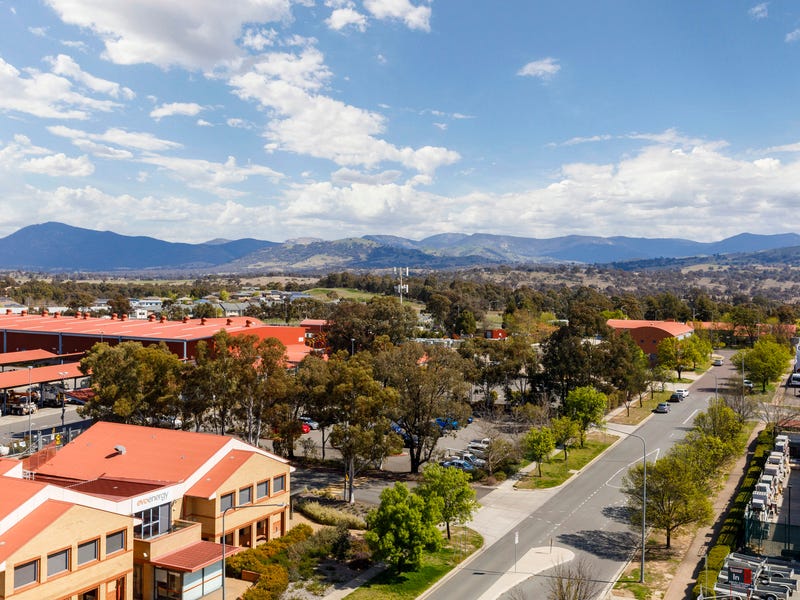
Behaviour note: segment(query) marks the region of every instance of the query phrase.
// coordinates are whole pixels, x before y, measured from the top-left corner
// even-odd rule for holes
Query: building
[[[20,466],[6,469],[0,482],[5,492],[0,496],[0,559],[6,571],[0,574],[0,596],[24,600],[47,598],[136,600],[155,598],[188,600],[205,596],[222,586],[222,552],[235,553],[239,546],[250,546],[283,535],[287,526],[291,468],[286,460],[227,436],[100,422],[58,451],[49,448],[21,462],[3,460],[3,466],[13,462]],[[45,568],[54,554],[68,549],[64,576],[70,584],[55,588]],[[96,559],[92,569],[83,568],[87,541],[94,544]],[[7,490],[16,490],[12,498]]]
[[[653,362],[657,358],[658,345],[664,338],[673,337],[679,339],[683,339],[693,335],[694,329],[689,325],[673,321],[660,321],[617,319],[609,319],[606,324],[615,331],[628,331],[634,341],[648,357]]]
[[[86,313],[70,317],[45,311],[42,315],[16,314],[9,311],[0,316],[0,353],[37,349],[42,349],[59,355],[84,352],[98,342],[114,344],[124,341],[137,341],[145,345],[164,342],[171,351],[183,360],[195,359],[197,344],[201,341],[209,341],[219,330],[225,330],[231,335],[253,335],[260,339],[277,338],[287,349],[287,360],[291,363],[299,363],[311,350],[305,343],[307,328],[300,326],[288,326],[266,325],[256,318],[235,317],[190,319],[186,317],[179,321],[168,321],[165,317],[157,318],[152,315],[146,320],[128,319],[126,314],[119,318],[114,315],[109,319],[91,317]]]

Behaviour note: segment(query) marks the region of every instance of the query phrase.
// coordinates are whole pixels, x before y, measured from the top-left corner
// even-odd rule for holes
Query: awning
[[[173,570],[192,573],[222,560],[222,544],[205,541],[199,541],[176,551],[159,557],[150,561],[153,565]],[[243,548],[225,545],[225,558],[239,552]]]
[[[10,371],[0,372],[0,389],[7,389],[26,386],[30,383],[32,385],[42,383],[54,382],[74,378],[84,377],[85,375],[80,371],[78,362],[74,362],[27,369],[29,368]]]

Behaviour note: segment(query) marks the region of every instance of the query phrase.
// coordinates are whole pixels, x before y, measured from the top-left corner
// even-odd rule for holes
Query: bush
[[[244,550],[226,560],[226,574],[231,577],[241,578],[241,570],[248,570],[262,573],[265,567],[274,562],[288,564],[287,552],[290,547],[307,539],[314,533],[311,527],[305,524],[299,524],[287,532],[284,536],[269,541],[256,547]]]
[[[322,505],[321,503],[314,501],[305,501],[296,504],[295,508],[305,516],[316,523],[334,526],[344,525],[349,529],[356,529],[361,530],[366,529],[366,524],[364,520],[356,515],[331,507]]]
[[[287,590],[289,583],[289,578],[288,573],[284,567],[275,564],[265,565],[261,572],[261,576],[257,584],[245,592],[242,597],[242,600],[277,600]]]

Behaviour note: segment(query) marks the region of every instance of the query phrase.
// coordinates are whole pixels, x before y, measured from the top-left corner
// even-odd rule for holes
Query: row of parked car
[[[477,469],[484,469],[486,466],[486,456],[491,440],[488,438],[474,439],[469,442],[466,449],[460,450],[448,448],[446,457],[439,463],[443,466],[456,468],[467,472],[471,472]]]
[[[781,600],[791,597],[798,587],[798,578],[792,563],[776,559],[771,559],[736,553],[731,553],[726,557],[724,565],[713,588],[713,595],[703,594],[699,598],[721,598],[741,600]]]

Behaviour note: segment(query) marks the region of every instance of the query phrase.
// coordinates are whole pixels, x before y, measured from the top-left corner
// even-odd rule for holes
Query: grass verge
[[[549,459],[549,461],[542,464],[542,475],[540,478],[537,468],[525,474],[515,486],[518,489],[542,489],[554,487],[562,484],[573,475],[573,473],[580,470],[618,439],[618,436],[600,432],[591,432],[587,437],[585,447],[581,448],[577,447],[569,450],[566,462],[562,450]]]
[[[345,598],[349,600],[411,600],[416,598],[457,565],[483,545],[483,539],[481,535],[470,529],[460,527],[452,529],[452,540],[445,540],[442,549],[436,552],[424,554],[422,567],[418,571],[399,573],[392,570],[386,570],[364,584]]]

